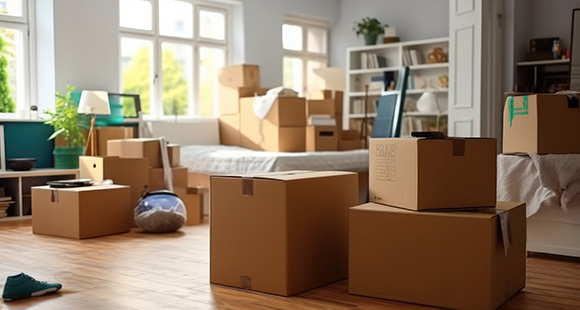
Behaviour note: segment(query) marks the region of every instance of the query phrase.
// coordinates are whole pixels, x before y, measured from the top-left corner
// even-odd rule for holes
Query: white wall
[[[118,91],[119,83],[118,57],[119,49],[118,29],[119,11],[118,0],[54,0],[55,59],[56,77],[56,90],[65,90],[67,84],[75,85],[79,89],[90,89],[112,91]]]
[[[449,0],[415,0],[411,1],[401,0],[341,0],[341,8],[338,23],[332,28],[331,47],[331,65],[346,68],[346,48],[364,45],[363,37],[358,38],[353,30],[354,23],[360,21],[364,17],[374,17],[383,23],[396,28],[400,41],[406,41],[449,36]]]
[[[283,20],[285,14],[291,14],[322,19],[334,24],[340,16],[340,1],[335,0],[241,0],[243,7],[243,14],[245,45],[245,63],[259,64],[260,70],[261,84],[266,87],[273,87],[282,85],[282,57],[283,53],[281,36]]]

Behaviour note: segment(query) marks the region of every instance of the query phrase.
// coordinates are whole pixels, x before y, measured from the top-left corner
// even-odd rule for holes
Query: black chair
[[[400,137],[403,112],[409,72],[409,67],[403,66],[400,70],[397,79],[397,83],[395,90],[383,92],[379,99],[376,116],[373,123],[373,131],[371,137],[374,138],[387,138]]]

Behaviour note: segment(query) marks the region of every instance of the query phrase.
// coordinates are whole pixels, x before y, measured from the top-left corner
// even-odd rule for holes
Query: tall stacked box
[[[259,67],[255,65],[244,64],[224,67],[219,72],[219,116],[220,144],[229,145],[241,146],[240,121],[240,106],[239,99],[245,97],[252,97],[258,92],[264,92],[259,90],[260,82]]]
[[[348,271],[348,208],[356,205],[358,200],[358,178],[356,173],[346,172],[323,172],[290,171],[250,176],[211,176],[210,259],[210,282],[230,286],[286,296],[295,294],[346,278]]]

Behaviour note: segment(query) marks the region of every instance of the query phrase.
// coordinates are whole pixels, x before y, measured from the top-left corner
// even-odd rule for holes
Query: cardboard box
[[[130,187],[122,185],[100,185],[69,188],[52,188],[48,186],[32,187],[32,211],[34,215],[32,221],[33,233],[80,239],[127,232],[129,231],[130,214],[129,209]]]
[[[361,138],[357,140],[339,140],[338,143],[338,150],[340,151],[353,150],[362,149],[363,147]]]
[[[168,143],[167,148],[169,163],[171,167],[179,167],[180,165],[180,145],[178,144],[169,144]]]
[[[211,176],[210,246],[210,283],[225,285],[286,296],[295,294],[340,280],[347,277],[348,235],[348,208],[357,204],[358,197],[357,174],[348,172],[321,172],[289,171],[252,176]]]
[[[242,147],[258,150],[281,152],[301,152],[305,150],[305,102],[303,98],[289,97],[280,97],[274,104],[266,118],[261,120],[255,115],[253,107],[253,98],[244,98],[240,99],[242,112],[241,117],[241,131]]]
[[[274,103],[266,116],[263,120],[264,123],[269,123],[276,126],[283,127],[295,127],[306,126],[306,115],[305,117],[306,102],[304,98],[296,97],[279,97]],[[244,120],[248,120],[252,119],[256,122],[259,120],[255,113],[253,108],[254,98],[241,98],[240,103],[242,122],[242,128],[243,126]]]
[[[106,156],[107,154],[107,141],[110,140],[121,139],[134,138],[134,127],[96,127],[97,133],[97,155]]]
[[[162,167],[160,145],[158,138],[136,138],[134,139],[129,139],[109,140],[107,154],[109,156],[117,156],[121,158],[147,158],[149,162],[150,167],[155,168]]]
[[[240,146],[242,145],[242,141],[240,129],[240,114],[234,114],[232,115],[220,115],[218,120],[219,126],[220,144],[225,145]]]
[[[305,127],[278,127],[264,122],[262,127],[255,123],[251,126],[242,127],[242,147],[257,150],[276,152],[301,152],[305,151],[305,139],[306,132]]]
[[[175,193],[179,195],[178,188],[182,190],[183,193],[185,193],[187,186],[188,178],[187,171],[187,167],[171,167],[172,175],[173,185]],[[167,189],[165,184],[163,168],[150,168],[149,171],[149,191],[159,190],[163,189]]]
[[[333,99],[323,99],[321,100],[306,100],[306,116],[307,120],[310,115],[330,115],[334,119],[336,114],[335,111],[335,105]]]
[[[228,87],[250,87],[256,89],[260,87],[260,82],[259,65],[242,64],[244,65],[236,65],[224,67],[220,69],[218,79],[221,86]]]
[[[418,139],[414,138],[377,138],[370,140],[369,199],[373,202],[415,210],[443,209],[473,207],[487,207],[495,205],[496,195],[496,140],[491,138]]]
[[[310,152],[319,151],[336,151],[338,147],[338,135],[336,126],[306,126],[306,151]]]
[[[116,184],[130,186],[130,197],[127,208],[129,211],[129,227],[134,227],[135,225],[133,218],[134,214],[134,208],[136,207],[143,192],[148,187],[149,173],[149,166],[147,158],[124,158],[114,157],[92,156],[79,156],[79,177],[92,179],[93,181],[98,182],[108,179],[112,180]]]
[[[503,153],[525,152],[530,153],[547,154],[570,153],[580,153],[580,138],[578,134],[580,130],[580,110],[577,99],[571,99],[566,95],[544,94],[526,96],[508,97],[505,104],[503,122]]]
[[[220,85],[219,90],[219,115],[226,115],[239,114],[240,112],[239,102],[240,98],[249,97],[260,96],[265,95],[268,89],[263,88],[247,87],[228,87]]]
[[[309,93],[309,99],[319,100],[322,99],[332,99],[333,97],[333,95],[332,90],[311,90]]]
[[[313,90],[315,91],[310,91],[309,95],[309,99],[314,100],[332,99],[334,102],[334,114],[335,116],[343,114],[343,95],[344,95],[343,91],[339,91],[325,90]]]
[[[418,212],[371,203],[355,207],[350,209],[349,258],[349,293],[453,309],[496,309],[513,295],[525,286],[526,266],[526,232],[525,203],[498,202],[496,207],[482,211]],[[500,217],[505,217],[509,223],[504,235]],[[503,245],[504,236],[509,242],[509,248]]]
[[[188,185],[184,196],[180,197],[186,206],[187,212],[187,219],[184,225],[197,225],[202,223],[203,215],[203,206],[204,196],[208,194],[208,189],[203,187],[189,187]]]

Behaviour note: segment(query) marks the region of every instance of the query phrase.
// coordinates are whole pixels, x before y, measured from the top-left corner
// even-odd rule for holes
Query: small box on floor
[[[130,192],[129,186],[119,185],[95,185],[90,186],[67,188],[52,188],[48,186],[32,187],[32,211],[34,215],[32,222],[33,233],[80,239],[129,232],[130,212],[129,208]]]
[[[290,171],[250,176],[211,176],[210,247],[210,282],[214,283],[286,296],[295,294],[340,280],[347,277],[348,235],[348,208],[358,204],[358,177],[356,173],[346,172],[323,172]]]
[[[398,138],[378,138],[370,140],[369,199],[373,202],[415,210],[443,209],[473,207],[487,207],[495,205],[496,197],[496,140],[491,138],[454,138],[450,139]]]
[[[580,153],[580,138],[578,134],[580,130],[580,111],[578,97],[569,97],[563,94],[538,94],[526,96],[511,96],[506,99],[503,118],[503,153],[510,153],[519,152],[545,154]]]
[[[184,225],[197,225],[202,223],[203,215],[203,207],[204,195],[208,195],[208,189],[203,187],[190,187],[188,186],[185,194],[181,198],[185,205],[187,210],[187,219]]]
[[[496,309],[526,285],[526,215],[525,204],[510,202],[498,202],[496,208],[464,211],[413,211],[371,203],[358,206],[350,209],[349,257],[349,293],[354,294],[455,309]]]

